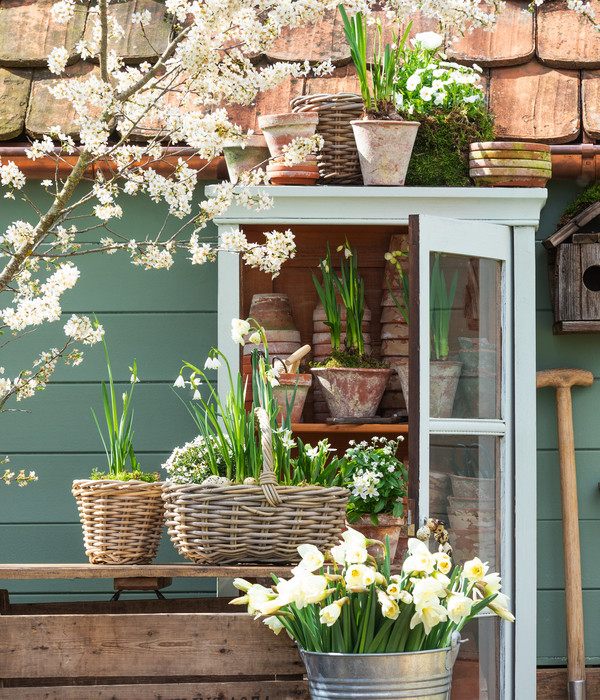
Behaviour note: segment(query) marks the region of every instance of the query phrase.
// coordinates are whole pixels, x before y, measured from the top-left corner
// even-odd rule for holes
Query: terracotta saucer
[[[469,166],[471,169],[482,168],[523,168],[538,169],[551,172],[551,163],[546,161],[522,159],[477,159],[471,158],[469,161]]]
[[[531,151],[537,151],[550,153],[550,146],[546,144],[523,142],[475,142],[470,144],[470,150],[506,150]]]
[[[529,168],[503,167],[483,167],[473,168],[471,167],[468,174],[472,177],[501,176],[506,178],[514,176],[521,178],[522,177],[540,177],[545,176],[549,178],[551,175],[551,169]]]
[[[544,151],[524,151],[505,149],[506,150],[483,149],[479,150],[471,149],[469,155],[470,159],[531,159],[551,163],[551,153]]]
[[[517,177],[509,178],[505,176],[489,176],[487,177],[474,178],[474,181],[477,186],[487,186],[510,187],[514,186],[519,187],[545,187],[549,178],[545,177],[525,177],[521,178]]]

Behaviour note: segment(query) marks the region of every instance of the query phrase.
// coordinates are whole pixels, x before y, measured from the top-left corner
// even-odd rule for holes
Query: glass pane
[[[460,652],[454,668],[452,687],[451,700],[500,700],[499,673],[500,645],[500,619],[494,616],[477,618],[467,623],[461,632],[461,637],[466,640],[461,646]]]
[[[501,418],[500,407],[501,353],[497,351],[501,346],[501,263],[494,260],[437,253],[430,253],[431,286],[430,307],[431,312],[430,415],[437,418]]]
[[[500,554],[499,550],[500,534],[499,487],[500,439],[492,436],[454,435],[432,435],[430,439],[430,502],[429,515],[447,523],[455,562],[461,564],[475,556],[488,563],[490,570],[499,571]]]
[[[501,439],[493,436],[455,435],[432,435],[430,439],[430,515],[447,523],[453,562],[461,565],[476,556],[488,565],[490,572],[497,571],[502,575],[500,567],[501,518],[499,509],[500,449]],[[462,631],[462,637],[469,640],[462,645],[454,674],[452,700],[500,700],[498,660],[500,656],[500,627],[496,618],[483,617],[469,623]]]

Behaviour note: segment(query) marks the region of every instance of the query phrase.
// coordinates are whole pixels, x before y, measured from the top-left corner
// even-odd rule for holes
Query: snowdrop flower
[[[232,339],[237,343],[241,345],[245,345],[244,336],[250,331],[250,325],[247,321],[240,319],[232,319],[231,325],[232,327]]]
[[[185,387],[185,380],[184,380],[182,375],[179,375],[176,379],[174,383],[175,388],[176,387],[181,388]]]
[[[199,390],[197,389],[196,389],[193,394],[192,400],[200,400],[201,398],[201,394]]]
[[[204,367],[206,369],[217,369],[222,365],[217,357],[208,357],[205,362]]]

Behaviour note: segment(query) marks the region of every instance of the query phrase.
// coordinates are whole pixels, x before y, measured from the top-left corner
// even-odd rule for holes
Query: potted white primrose
[[[341,3],[339,9],[343,20],[344,30],[360,84],[364,110],[363,119],[351,121],[356,142],[364,184],[371,185],[403,186],[418,128],[419,122],[404,119],[398,112],[394,100],[394,82],[398,63],[410,29],[410,24],[401,38],[394,36],[394,43],[383,45],[381,25],[376,26],[372,60],[367,59],[367,25],[365,17],[359,11],[350,19]],[[372,66],[369,72],[368,63]]]
[[[490,572],[488,565],[476,557],[461,566],[453,566],[450,556],[442,549],[432,554],[425,542],[415,538],[409,540],[407,556],[399,574],[391,574],[389,548],[385,545],[383,556],[371,557],[366,547],[373,543],[355,530],[348,529],[337,546],[326,553],[309,544],[297,548],[301,558],[288,580],[273,577],[274,585],[270,588],[238,579],[233,583],[244,594],[231,603],[248,606],[248,612],[260,619],[276,633],[285,630],[297,643],[306,668],[311,699],[358,697],[375,700],[387,698],[450,700],[452,671],[459,650],[460,632],[469,620],[485,609],[509,621],[515,620],[508,608],[508,599],[501,591],[500,575]],[[432,531],[425,527],[427,540]]]

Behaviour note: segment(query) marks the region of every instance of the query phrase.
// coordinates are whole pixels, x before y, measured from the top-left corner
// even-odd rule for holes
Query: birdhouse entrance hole
[[[586,288],[592,292],[596,292],[600,291],[600,265],[591,265],[584,271],[583,276],[583,282]]]

